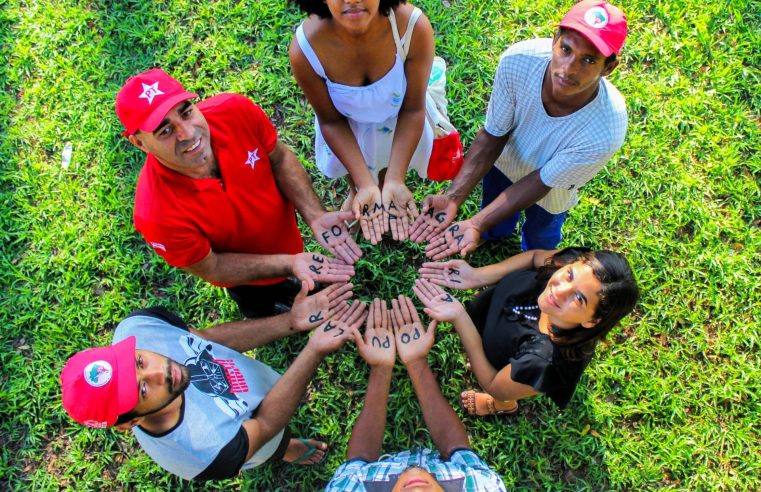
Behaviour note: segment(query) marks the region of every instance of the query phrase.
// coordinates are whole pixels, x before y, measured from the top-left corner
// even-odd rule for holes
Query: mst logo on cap
[[[114,425],[119,416],[133,410],[138,400],[136,357],[136,340],[133,335],[111,346],[92,348],[77,353],[69,359],[61,372],[62,401],[64,409],[74,420],[90,427],[101,428]]]
[[[608,23],[609,18],[607,13],[604,8],[598,6],[590,8],[584,15],[584,20],[589,26],[600,29],[605,27]]]
[[[608,57],[613,53],[619,56],[628,32],[628,27],[625,14],[618,8],[603,0],[582,0],[569,9],[559,24],[559,26],[577,31],[585,37],[600,51],[603,56]]]
[[[111,365],[107,362],[103,360],[98,360],[87,365],[84,370],[84,376],[87,383],[94,387],[99,387],[108,383],[111,379],[113,372]]]

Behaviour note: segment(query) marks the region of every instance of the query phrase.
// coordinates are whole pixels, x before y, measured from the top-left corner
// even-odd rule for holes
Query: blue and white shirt
[[[325,492],[390,492],[399,475],[408,468],[413,466],[423,468],[433,475],[446,492],[495,492],[506,491],[504,484],[498,474],[492,470],[471,450],[461,449],[452,453],[449,460],[443,460],[438,452],[427,449],[422,449],[415,451],[404,451],[377,462],[369,463],[363,460],[351,460],[338,468],[326,488]]]
[[[539,168],[542,182],[553,189],[536,204],[553,214],[565,212],[578,202],[577,189],[593,178],[623,144],[627,130],[628,118],[624,99],[617,89],[603,77],[600,81],[599,90],[595,98],[582,108],[569,115],[558,117],[548,116],[541,99],[543,78],[551,59],[552,39],[543,38],[516,43],[503,53],[498,66],[486,116],[485,131],[494,136],[511,135],[495,166],[514,183]]]

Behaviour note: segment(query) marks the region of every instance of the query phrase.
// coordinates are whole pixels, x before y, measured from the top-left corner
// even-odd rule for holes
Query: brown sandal
[[[516,413],[518,409],[518,404],[516,400],[497,401],[490,395],[486,393],[482,393],[469,390],[461,393],[461,404],[470,415],[486,416],[489,415],[504,415]],[[504,407],[497,410],[497,405]]]

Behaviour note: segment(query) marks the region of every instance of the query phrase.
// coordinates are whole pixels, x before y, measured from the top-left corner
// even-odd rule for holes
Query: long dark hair
[[[547,281],[558,269],[580,260],[590,266],[596,279],[601,283],[601,289],[598,293],[599,299],[593,318],[600,320],[593,328],[580,327],[557,334],[553,332],[551,338],[554,344],[561,346],[565,357],[573,360],[591,356],[598,341],[602,341],[618,322],[633,310],[639,297],[640,292],[628,261],[622,254],[606,250],[591,251],[587,248],[572,247],[561,250],[547,260],[537,273],[537,280]]]
[[[314,14],[324,19],[333,17],[332,16],[325,2],[318,0],[290,0],[295,4],[304,12],[309,15]],[[390,9],[407,2],[404,0],[380,0],[379,5],[379,12],[385,16],[389,16]]]

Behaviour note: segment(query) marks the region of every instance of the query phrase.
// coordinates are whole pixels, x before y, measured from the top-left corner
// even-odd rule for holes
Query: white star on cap
[[[149,85],[142,82],[143,92],[138,98],[144,98],[148,100],[149,105],[151,105],[153,100],[155,96],[165,94],[158,87],[158,82],[153,83],[155,84]]]
[[[258,149],[253,150],[255,151],[248,151],[248,157],[245,163],[245,165],[250,165],[252,170],[256,167],[255,166],[256,162],[261,159],[258,155]]]

